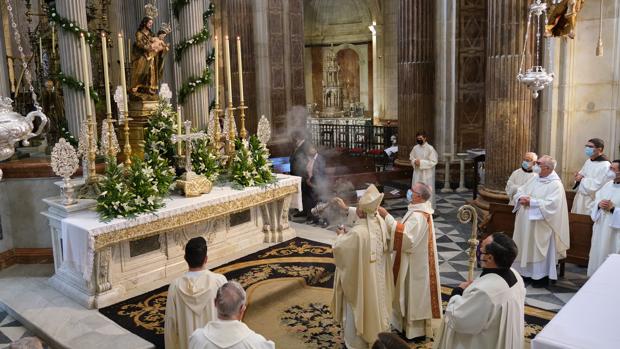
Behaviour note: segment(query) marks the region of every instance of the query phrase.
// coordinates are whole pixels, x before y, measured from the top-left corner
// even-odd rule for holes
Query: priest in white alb
[[[524,282],[517,272],[510,268],[518,252],[515,242],[503,233],[495,233],[481,242],[480,249],[480,263],[483,269],[480,277],[472,281],[464,282],[454,289],[446,308],[442,324],[435,339],[433,348],[438,349],[522,349],[524,345],[524,305],[526,292]]]
[[[568,212],[565,191],[561,181],[555,171],[556,161],[551,157],[547,155],[539,158],[532,170],[540,175],[517,190],[515,197],[515,206],[513,212],[516,212],[515,225],[513,238],[518,247],[519,253],[513,265],[521,276],[533,279],[533,287],[546,287],[550,279],[557,280],[556,266],[558,259],[564,258],[569,247],[569,227]]]
[[[532,170],[533,165],[537,160],[537,154],[533,152],[528,152],[523,156],[523,160],[520,168],[512,172],[507,182],[505,190],[509,198],[509,204],[514,206],[514,196],[519,188],[533,178],[537,176]]]
[[[431,189],[433,191],[430,202],[435,209],[435,196],[434,192],[435,188],[435,168],[438,162],[438,155],[434,147],[427,142],[427,134],[423,131],[421,131],[416,134],[416,144],[412,149],[410,155],[410,159],[413,169],[412,186],[418,182],[426,183]]]
[[[186,245],[184,257],[189,267],[189,271],[179,278],[173,281],[169,286],[165,312],[164,334],[165,348],[170,349],[187,349],[190,335],[198,328],[204,326],[210,321],[217,318],[214,302],[218,288],[227,282],[226,276],[209,271],[205,266],[207,262],[207,241],[202,237],[196,237],[189,240]]]
[[[393,304],[392,324],[398,331],[403,332],[408,339],[423,337],[432,337],[432,319],[440,319],[442,314],[441,302],[439,268],[432,214],[433,210],[427,202],[431,195],[431,190],[426,184],[417,182],[407,191],[408,210],[400,223],[382,207],[377,211],[385,220],[390,232],[393,242],[395,253],[393,270],[395,281]]]
[[[573,213],[589,215],[591,211],[593,202],[595,198],[596,192],[602,188],[602,186],[613,179],[607,176],[610,163],[607,158],[603,155],[604,145],[603,140],[597,138],[589,139],[585,146],[584,151],[587,158],[582,168],[574,175],[575,184],[573,188],[576,192],[571,211]]]
[[[377,210],[383,198],[383,194],[379,192],[374,185],[370,185],[360,199],[356,211],[358,218],[349,232],[342,228],[337,229],[338,235],[333,246],[333,252],[336,269],[334,279],[332,307],[333,318],[342,325],[346,347],[352,349],[367,349],[376,341],[379,332],[389,331],[390,327],[391,305],[393,287],[388,230],[384,220],[377,214]],[[337,200],[339,205],[344,209],[348,208],[342,200]]]
[[[608,176],[614,175],[613,181],[606,184],[597,192],[591,213],[591,217],[594,223],[587,274],[590,278],[594,273],[610,254],[616,254],[620,253],[620,160],[614,160],[611,164],[609,171]]]

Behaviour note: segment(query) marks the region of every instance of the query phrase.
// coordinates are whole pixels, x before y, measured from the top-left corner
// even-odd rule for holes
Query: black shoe
[[[538,280],[532,280],[532,287],[537,288],[545,288],[549,286],[549,279],[548,277],[544,277]]]
[[[297,218],[302,217],[306,217],[307,215],[307,213],[303,211],[301,211],[295,214],[293,214],[293,217]]]

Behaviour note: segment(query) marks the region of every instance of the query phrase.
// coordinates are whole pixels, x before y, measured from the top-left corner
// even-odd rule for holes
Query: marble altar
[[[101,308],[165,285],[186,271],[187,267],[183,257],[185,244],[191,237],[202,236],[208,241],[208,256],[210,262],[223,259],[242,250],[258,247],[265,243],[274,243],[288,240],[296,235],[288,220],[288,208],[302,208],[301,197],[301,178],[278,174],[276,183],[266,187],[250,187],[243,190],[236,190],[229,187],[214,187],[211,193],[193,198],[174,196],[166,199],[166,205],[155,213],[142,215],[129,219],[115,219],[108,222],[101,222],[92,202],[83,201],[73,206],[62,206],[60,197],[43,199],[49,206],[48,211],[41,213],[48,218],[51,231],[55,273],[50,279],[50,285],[87,308]]]

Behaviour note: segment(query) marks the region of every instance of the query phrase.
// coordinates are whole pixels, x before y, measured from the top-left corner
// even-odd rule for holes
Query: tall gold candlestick
[[[237,36],[237,53],[238,63],[239,85],[239,92],[241,105],[243,105],[244,99],[243,77],[242,60],[241,45],[241,41],[239,36]]]
[[[124,163],[128,166],[131,165],[131,155],[132,149],[129,140],[129,122],[130,120],[129,115],[127,95],[127,88],[125,74],[125,66],[124,47],[123,36],[120,32],[118,36],[119,62],[120,60],[120,74],[123,97],[124,111],[124,131],[125,141],[123,153],[124,153],[125,159]]]
[[[182,127],[183,125],[181,113],[181,105],[177,106],[177,135],[180,136],[182,135]],[[177,145],[177,156],[180,158],[182,155],[182,142],[178,140]]]
[[[109,74],[107,44],[107,40],[105,32],[101,33],[102,50],[103,60],[104,82],[104,86],[106,98],[106,120],[108,127],[107,135],[108,143],[108,156],[111,160],[115,156],[113,146],[113,139],[112,135],[113,129],[113,124],[111,106],[111,100],[109,86]]]
[[[91,182],[96,181],[96,166],[95,162],[96,158],[96,121],[91,109],[90,90],[90,81],[88,69],[88,64],[87,53],[84,35],[80,33],[80,39],[82,58],[82,64],[84,84],[87,119],[88,126],[87,130],[88,144],[88,181]]]
[[[218,38],[216,35],[214,38],[214,51],[215,59],[214,63],[215,79],[215,105],[216,109],[219,108],[219,54],[219,49]]]
[[[52,56],[55,56],[56,51],[55,50],[55,25],[53,21],[52,23],[52,35],[51,33],[52,39]]]

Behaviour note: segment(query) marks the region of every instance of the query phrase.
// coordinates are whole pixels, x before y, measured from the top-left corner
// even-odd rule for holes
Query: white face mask
[[[608,179],[612,180],[616,178],[616,172],[610,169],[610,170],[607,171],[606,176]]]
[[[537,174],[540,174],[541,170],[540,166],[537,164],[533,166],[532,171]]]

